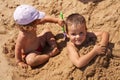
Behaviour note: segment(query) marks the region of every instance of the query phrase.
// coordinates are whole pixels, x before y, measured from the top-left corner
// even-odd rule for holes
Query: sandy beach
[[[0,52],[0,80],[120,80],[120,0],[48,0],[19,0],[0,0]],[[60,50],[60,53],[54,57],[50,58],[48,62],[42,65],[41,65],[34,69],[29,68],[27,69],[22,69],[16,65],[14,56],[15,43],[18,32],[19,31],[15,28],[15,24],[13,18],[13,13],[16,7],[21,4],[26,4],[31,5],[38,9],[38,10],[43,11],[47,14],[45,15],[50,15],[54,17],[59,17],[60,19],[60,12],[62,12],[64,16],[64,20],[70,14],[75,13],[79,13],[81,14],[85,17],[87,24],[88,31],[99,31],[97,30],[105,31],[109,32],[110,36],[109,44],[107,53],[111,55],[97,56],[89,63],[89,64],[82,68],[81,69],[77,68],[72,64],[67,55],[66,42],[63,37],[61,28],[59,25],[51,23],[47,23],[43,25],[39,25],[37,29],[37,33],[39,34],[43,29],[46,26],[50,27],[51,30],[55,36],[56,39]],[[84,55],[86,54],[93,48],[94,44],[93,45],[91,41],[88,45],[87,43],[85,48],[84,46],[79,52],[80,55]]]

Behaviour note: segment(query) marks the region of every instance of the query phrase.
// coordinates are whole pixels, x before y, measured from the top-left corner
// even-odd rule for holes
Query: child
[[[46,22],[50,22],[57,23],[61,26],[63,21],[58,19],[59,18],[53,18],[49,16],[45,16],[45,13],[44,12],[40,12],[33,7],[29,5],[21,5],[19,6],[18,6],[14,12],[14,19],[16,23],[18,28],[19,28],[19,33],[16,41],[15,50],[15,57],[17,64],[23,68],[27,68],[28,66],[28,65],[32,67],[35,67],[48,61],[50,57],[55,56],[57,53],[58,55],[59,49],[58,51],[57,45],[55,39],[53,35],[49,29],[49,28],[44,29],[40,35],[37,35],[36,32],[38,23],[39,24],[45,23]],[[44,47],[46,46],[46,41],[51,47],[51,51],[45,54],[43,54],[43,51],[42,53]]]
[[[109,39],[109,34],[106,32],[87,32],[86,23],[85,18],[81,15],[77,13],[75,13],[70,15],[69,15],[66,20],[66,29],[67,35],[69,39],[69,42],[67,43],[68,55],[68,56],[73,64],[79,68],[80,68],[88,64],[96,55],[105,54],[106,51],[106,47],[108,43]],[[101,37],[101,41],[97,44],[96,44],[92,50],[85,55],[84,56],[80,56],[76,50],[76,48],[82,46],[86,41],[87,43],[87,38],[88,38],[92,37],[91,38],[98,36],[96,37],[100,36]]]

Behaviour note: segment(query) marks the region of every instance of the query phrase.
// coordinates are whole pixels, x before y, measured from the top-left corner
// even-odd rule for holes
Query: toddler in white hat
[[[15,50],[15,58],[18,65],[24,68],[27,68],[28,66],[35,67],[39,65],[44,63],[49,60],[49,58],[56,55],[57,53],[58,55],[59,50],[58,50],[56,42],[54,36],[50,30],[49,28],[45,28],[42,32],[41,34],[37,35],[36,31],[37,29],[36,25],[48,22],[58,23],[61,26],[63,24],[63,20],[61,20],[58,18],[54,18],[50,16],[46,16],[44,12],[41,12],[37,10],[33,7],[29,5],[21,5],[17,7],[14,12],[13,16],[18,28],[19,28],[19,33],[16,41]],[[49,45],[50,47],[50,51],[47,51],[47,52],[43,54],[43,52],[45,49],[44,47]],[[48,45],[45,44],[48,43]]]
[[[29,5],[21,5],[17,7],[14,13],[14,20],[15,20],[17,24],[24,25],[28,24],[32,22],[37,19],[41,19],[45,17],[45,13],[43,12],[41,12],[37,10],[33,7]]]

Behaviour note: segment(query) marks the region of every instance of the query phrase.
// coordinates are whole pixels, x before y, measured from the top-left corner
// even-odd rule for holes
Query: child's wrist
[[[50,58],[51,57],[51,53],[48,53],[48,57]]]
[[[91,52],[95,55],[94,56],[98,55],[96,50],[94,48]]]
[[[96,45],[103,47],[108,47],[106,45],[102,44],[100,44],[100,43]]]

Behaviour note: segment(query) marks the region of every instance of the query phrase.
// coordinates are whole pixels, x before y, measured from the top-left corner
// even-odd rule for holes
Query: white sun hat
[[[37,19],[41,19],[45,17],[45,13],[43,12],[41,12],[37,10],[33,7],[29,5],[21,5],[19,6],[15,9],[15,10],[13,15],[14,19],[15,20],[17,24],[21,25],[25,25],[30,23]]]

